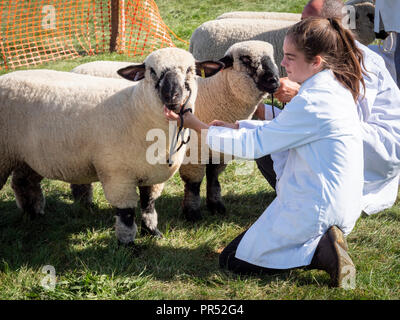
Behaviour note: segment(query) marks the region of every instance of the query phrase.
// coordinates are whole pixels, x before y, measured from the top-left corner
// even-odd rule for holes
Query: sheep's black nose
[[[167,72],[164,77],[160,90],[161,100],[162,98],[163,103],[168,105],[172,104],[176,104],[179,103],[182,98],[183,91],[178,79],[177,78],[177,74],[173,72]]]
[[[272,84],[274,84],[278,85],[278,88],[280,84],[279,77],[275,75],[266,80]]]
[[[279,88],[280,84],[279,78],[276,74],[270,75],[272,74],[268,74],[261,77],[261,78],[257,85],[258,89],[265,92],[272,93],[273,93]]]

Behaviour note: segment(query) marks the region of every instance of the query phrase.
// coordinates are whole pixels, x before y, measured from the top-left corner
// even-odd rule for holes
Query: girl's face
[[[284,41],[283,48],[284,57],[281,64],[286,70],[289,80],[297,82],[301,84],[310,77],[322,70],[322,59],[319,55],[315,57],[312,62],[308,62],[305,60],[305,56],[303,52],[299,51],[293,42],[289,37],[285,37]]]

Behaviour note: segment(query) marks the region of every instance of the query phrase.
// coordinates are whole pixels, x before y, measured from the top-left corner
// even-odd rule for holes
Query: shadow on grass
[[[202,228],[211,228],[223,222],[232,223],[242,228],[246,228],[256,220],[275,196],[275,192],[263,192],[245,195],[228,194],[223,198],[227,208],[227,215],[212,215],[204,209],[204,219],[193,224],[185,221],[181,214],[181,196],[162,195],[157,202],[157,210],[159,214],[159,227],[161,231],[172,232],[164,240],[160,241],[149,236],[137,235],[134,249],[119,246],[116,241],[113,227],[114,221],[114,210],[110,208],[103,209],[96,207],[91,210],[60,200],[69,197],[61,192],[52,193],[46,199],[46,215],[32,221],[17,208],[14,200],[0,202],[0,272],[4,269],[18,271],[22,266],[39,271],[45,264],[54,266],[58,275],[81,274],[87,273],[112,275],[139,276],[144,274],[163,281],[175,279],[177,275],[187,275],[199,279],[211,274],[220,273],[229,277],[236,277],[235,275],[221,271],[218,262],[218,255],[215,251],[215,243],[205,241],[188,248],[174,245],[173,234],[174,230],[190,233]],[[264,281],[276,278],[265,276]],[[140,218],[137,211],[137,225]],[[283,278],[288,276],[282,273]]]
[[[223,196],[223,201],[226,207],[226,214],[213,214],[207,209],[206,202],[204,198],[201,199],[201,208],[202,218],[199,222],[191,223],[186,221],[182,214],[181,205],[183,197],[172,195],[162,195],[156,202],[157,211],[159,214],[159,221],[162,223],[165,219],[178,222],[178,223],[182,222],[189,226],[200,226],[217,221],[223,221],[229,223],[236,223],[242,227],[252,224],[263,212],[276,196],[275,191],[262,191],[262,192],[243,194],[237,194],[229,193]]]

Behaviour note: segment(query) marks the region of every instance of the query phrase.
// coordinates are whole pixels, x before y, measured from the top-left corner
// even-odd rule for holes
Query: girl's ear
[[[314,61],[312,63],[313,67],[315,67],[317,69],[321,68],[323,64],[323,60],[322,56],[318,55],[314,57]]]

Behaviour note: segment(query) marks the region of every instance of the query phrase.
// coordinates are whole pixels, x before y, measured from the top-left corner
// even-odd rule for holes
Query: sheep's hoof
[[[198,221],[202,219],[202,215],[200,209],[200,208],[195,209],[184,207],[183,208],[183,214],[186,220],[191,222],[195,222]]]
[[[211,213],[214,214],[218,213],[219,214],[224,214],[226,213],[226,209],[224,205],[221,201],[216,201],[218,202],[207,202],[207,206]]]
[[[144,235],[149,235],[153,236],[157,238],[163,238],[163,234],[156,228],[152,230],[149,227],[148,228],[142,220],[141,227],[141,234]]]

